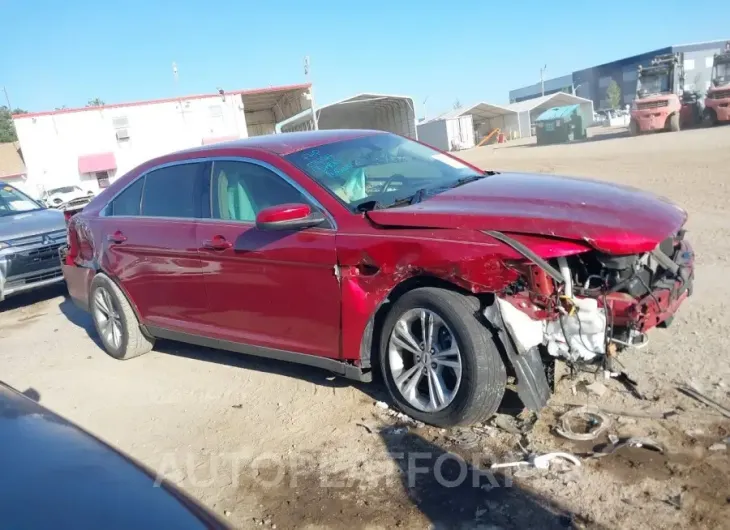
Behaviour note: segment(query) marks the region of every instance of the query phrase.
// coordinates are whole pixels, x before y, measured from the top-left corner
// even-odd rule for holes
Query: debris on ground
[[[599,381],[595,381],[585,387],[589,392],[599,397],[603,396],[608,390],[606,386]]]
[[[698,389],[691,385],[681,385],[676,388],[684,394],[716,410],[726,417],[730,419],[730,409],[720,404],[709,397],[701,393]]]
[[[583,406],[571,410],[562,415],[559,420],[560,422],[556,428],[556,432],[565,438],[576,441],[594,440],[602,434],[610,427],[611,423],[610,418],[595,407],[587,406]]]
[[[491,469],[495,469],[513,467],[529,466],[543,470],[549,469],[552,461],[557,460],[567,461],[577,467],[581,466],[580,460],[578,458],[571,454],[563,452],[554,452],[541,455],[532,455],[526,460],[501,463],[495,463],[491,465]]]
[[[490,421],[491,425],[511,434],[522,434],[522,431],[515,418],[509,415],[505,414],[495,414]]]
[[[462,429],[457,429],[454,433],[447,437],[447,439],[465,448],[473,448],[477,446],[479,442],[480,438],[478,434],[472,430]]]
[[[408,428],[404,426],[399,426],[397,427],[387,427],[381,431],[384,435],[397,436],[401,436],[408,433]]]
[[[728,446],[724,443],[716,443],[711,445],[708,449],[710,451],[726,451]]]
[[[643,448],[665,454],[666,450],[663,445],[649,438],[641,437],[631,437],[608,445],[599,452],[593,455],[597,457],[609,455],[624,447]]]
[[[681,492],[680,494],[672,496],[666,499],[665,502],[670,505],[678,509],[682,509],[682,498],[683,496]]]
[[[373,404],[378,408],[383,410],[387,410],[389,409],[389,405],[386,402],[382,401],[377,401]]]
[[[621,372],[618,374],[612,377],[619,382],[637,399],[642,400],[646,399],[643,394],[639,391],[638,386],[638,382],[633,379],[625,372]]]
[[[359,422],[357,422],[356,425],[357,426],[364,428],[369,434],[372,434],[374,431],[373,427],[367,424]]]

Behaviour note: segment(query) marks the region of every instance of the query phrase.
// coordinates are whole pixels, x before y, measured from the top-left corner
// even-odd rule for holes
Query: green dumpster
[[[586,138],[586,130],[583,118],[581,115],[580,105],[576,104],[566,106],[550,108],[538,116],[535,122],[536,128],[537,144],[542,145],[559,143],[563,143]]]

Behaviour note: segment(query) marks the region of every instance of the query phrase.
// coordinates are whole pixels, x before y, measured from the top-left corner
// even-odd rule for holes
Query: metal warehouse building
[[[647,66],[656,55],[675,53],[683,53],[685,73],[685,87],[704,93],[709,86],[714,54],[722,51],[727,40],[723,40],[689,44],[669,46],[596,66],[576,71],[568,75],[544,81],[545,94],[560,92],[572,93],[593,101],[595,109],[602,110],[610,108],[605,92],[613,79],[621,87],[622,105],[631,104],[636,94],[637,71],[639,65]],[[541,84],[536,84],[509,91],[510,102],[517,102],[541,96]]]

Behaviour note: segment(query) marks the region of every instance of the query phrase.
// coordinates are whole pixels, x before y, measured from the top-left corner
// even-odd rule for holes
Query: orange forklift
[[[699,93],[684,90],[684,78],[683,53],[656,56],[648,67],[638,66],[637,95],[631,110],[630,133],[634,135],[654,131],[678,131],[682,128],[692,127],[700,124],[703,116],[703,103]]]
[[[706,125],[716,125],[730,122],[730,42],[726,42],[724,51],[714,56],[711,85],[707,92],[705,100],[704,120]]]

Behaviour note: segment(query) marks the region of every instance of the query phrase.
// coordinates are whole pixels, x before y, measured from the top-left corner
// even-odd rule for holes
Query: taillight
[[[73,265],[75,257],[79,254],[80,249],[80,245],[76,228],[76,222],[69,216],[67,219],[67,236],[68,250],[65,257],[65,265]]]

